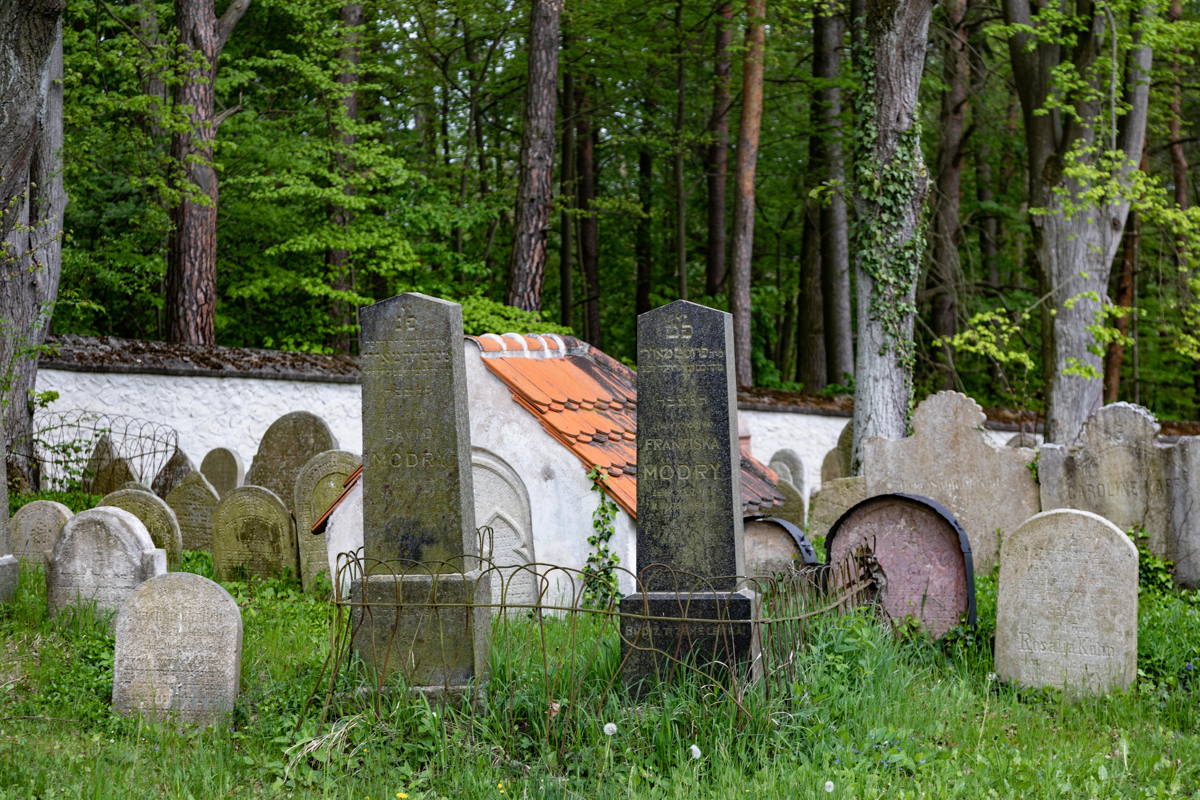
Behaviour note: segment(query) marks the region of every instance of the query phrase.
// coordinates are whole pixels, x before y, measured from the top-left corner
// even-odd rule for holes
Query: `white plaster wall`
[[[341,449],[362,453],[361,414],[361,386],[353,384],[247,378],[183,376],[88,372],[42,369],[37,372],[36,391],[57,391],[60,397],[49,407],[52,412],[79,409],[138,417],[174,427],[179,433],[179,445],[197,467],[209,449],[225,446],[237,452],[248,469],[266,428],[278,418],[292,411],[310,411],[327,421]]]

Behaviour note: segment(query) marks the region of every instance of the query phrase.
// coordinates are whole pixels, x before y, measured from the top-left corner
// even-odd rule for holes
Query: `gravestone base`
[[[10,554],[0,557],[0,603],[7,603],[13,601],[18,583],[20,565],[16,557]]]
[[[360,582],[351,586],[353,609],[353,648],[357,654],[384,678],[400,672],[410,689],[434,699],[455,699],[483,684],[488,674],[488,648],[491,620],[491,576],[481,576],[479,572],[435,575],[370,575],[365,580],[365,593]]]
[[[681,661],[711,672],[714,664],[726,669],[749,670],[752,680],[760,677],[762,665],[758,626],[758,596],[748,589],[730,592],[651,592],[628,595],[621,600],[622,682],[637,697],[657,683],[666,683],[686,669]]]

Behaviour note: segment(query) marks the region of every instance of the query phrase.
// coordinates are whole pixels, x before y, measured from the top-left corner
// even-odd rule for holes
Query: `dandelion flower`
[[[407,793],[401,792],[397,792],[395,797],[401,800],[405,800],[409,797]]]
[[[824,785],[824,791],[827,793],[832,793],[835,787],[833,781],[827,780]]]
[[[689,746],[689,751],[692,759],[696,760],[701,759],[702,753],[697,744],[693,744]]]
[[[615,735],[617,731],[617,727],[615,723],[610,722],[603,725],[603,731],[606,736],[611,736]]]

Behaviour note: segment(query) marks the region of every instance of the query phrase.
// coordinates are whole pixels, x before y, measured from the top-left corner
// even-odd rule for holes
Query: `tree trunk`
[[[855,232],[858,320],[857,365],[853,427],[852,472],[861,472],[862,443],[871,437],[900,438],[905,435],[912,390],[914,302],[916,285],[925,245],[920,215],[928,187],[920,146],[917,102],[932,8],[931,0],[898,4],[868,0],[863,18],[855,20],[855,26],[865,26],[865,39],[857,49],[864,86],[858,103],[855,202],[858,219]]]
[[[937,180],[933,207],[932,252],[929,280],[932,297],[931,325],[934,336],[947,338],[956,334],[960,300],[963,290],[963,271],[959,256],[961,240],[960,203],[965,126],[964,119],[968,98],[970,65],[966,23],[970,5],[966,0],[944,0],[943,9],[946,19],[947,35],[943,49],[943,78],[945,86],[941,99],[939,143],[937,157]],[[954,386],[953,362],[948,344],[937,351],[941,388],[948,389]]]
[[[1115,305],[1128,309],[1133,306],[1140,235],[1140,223],[1136,210],[1132,210],[1127,219],[1122,250],[1121,269],[1119,273]],[[1124,343],[1120,338],[1109,343],[1104,359],[1104,389],[1103,400],[1105,404],[1117,402],[1119,398],[1120,382],[1125,350]],[[1127,334],[1130,326],[1129,314],[1115,318],[1114,324],[1122,338]]]
[[[563,79],[562,100],[563,141],[562,146],[560,180],[560,193],[562,208],[560,219],[560,323],[569,327],[573,326],[574,312],[574,284],[575,218],[572,212],[575,206],[573,199],[576,193],[576,159],[573,74],[564,71]]]
[[[344,3],[340,10],[340,21],[344,31],[344,44],[338,56],[344,67],[335,80],[345,93],[341,98],[341,120],[333,125],[334,149],[333,167],[335,173],[344,180],[342,191],[345,196],[353,196],[355,189],[350,179],[353,167],[350,155],[357,141],[352,126],[358,117],[358,92],[356,88],[360,61],[358,28],[363,25],[363,6],[359,3]],[[331,305],[331,318],[336,326],[328,342],[338,352],[351,352],[357,337],[353,335],[356,318],[355,305],[342,299],[334,299]],[[334,290],[343,293],[353,292],[355,284],[351,261],[351,253],[345,244],[328,247],[325,254],[327,270]],[[348,239],[354,212],[338,202],[329,207],[329,221],[342,239]]]
[[[825,348],[825,320],[822,283],[823,279],[822,248],[820,225],[821,212],[813,202],[805,202],[801,254],[801,269],[799,295],[799,339],[796,380],[803,384],[804,391],[814,393],[824,388],[829,381],[827,371],[827,354]]]
[[[729,111],[731,104],[731,61],[729,49],[732,37],[733,3],[723,1],[718,4],[714,50],[714,73],[713,106],[709,129],[711,140],[707,151],[708,223],[708,239],[706,257],[706,291],[708,295],[717,295],[723,290],[725,282],[727,238],[726,233],[726,183],[728,167],[729,129]]]
[[[219,20],[215,15],[214,0],[175,0],[175,9],[181,44],[191,60],[191,67],[175,91],[175,107],[187,110],[188,129],[172,137],[172,158],[186,178],[182,196],[171,212],[173,228],[168,247],[167,287],[167,334],[173,343],[215,344],[214,322],[216,299],[216,233],[218,202],[218,182],[213,163],[213,145],[219,120],[214,117],[214,82],[220,53],[237,23],[248,8],[252,0],[233,0]]]
[[[641,215],[638,219],[635,236],[636,285],[635,309],[638,315],[651,310],[651,294],[653,282],[653,252],[652,229],[653,197],[653,152],[648,146],[644,145],[638,149],[638,190]]]
[[[673,122],[673,156],[672,161],[674,206],[674,255],[678,297],[684,300],[688,299],[686,222],[685,151],[684,131],[686,103],[683,17],[683,0],[675,0],[674,33],[676,37],[676,73],[675,92],[676,98]]]
[[[61,242],[66,198],[62,181],[63,118],[62,0],[40,0],[0,5],[0,84],[0,136],[0,387],[0,439],[8,442],[0,451],[7,454],[7,479],[19,490],[36,488],[36,469],[32,456],[32,405],[29,398],[35,384],[38,353],[48,330],[61,272]]]
[[[560,21],[564,0],[533,0],[528,56],[529,65],[512,260],[507,304],[527,310],[540,310],[553,194],[553,170]]]
[[[746,46],[743,70],[743,100],[736,162],[734,226],[733,231],[730,290],[730,308],[733,315],[735,354],[734,360],[738,387],[753,386],[751,355],[751,311],[750,296],[755,214],[755,179],[762,114],[763,92],[766,0],[748,0],[748,18],[745,38]]]
[[[584,339],[593,345],[602,348],[602,339],[600,325],[600,288],[598,274],[598,221],[594,205],[596,189],[595,133],[592,127],[592,115],[591,100],[581,88],[576,100],[578,161],[577,166],[578,197],[576,206],[581,210],[580,229],[580,258],[584,281],[585,300],[584,307]]]

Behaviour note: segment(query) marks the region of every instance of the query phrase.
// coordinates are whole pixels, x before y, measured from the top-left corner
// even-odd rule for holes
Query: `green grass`
[[[1177,593],[1148,580],[1141,599],[1139,682],[1130,692],[1072,702],[1058,692],[1018,690],[990,676],[996,581],[979,580],[979,629],[959,631],[938,645],[914,637],[895,641],[868,615],[827,618],[812,626],[787,680],[743,695],[741,711],[725,692],[691,679],[632,703],[615,684],[620,645],[611,628],[596,617],[551,621],[542,629],[521,616],[498,622],[492,641],[492,681],[476,705],[433,706],[394,687],[380,696],[378,709],[361,687],[371,684],[355,664],[338,676],[329,713],[308,703],[329,652],[332,615],[327,601],[286,579],[226,584],[242,609],[245,627],[242,690],[231,724],[195,732],[127,719],[110,712],[112,641],[102,621],[86,611],[47,620],[41,575],[25,570],[16,602],[0,612],[0,798],[321,798],[389,800],[401,792],[411,798],[691,798],[1200,797],[1200,704],[1191,666],[1200,666],[1200,611],[1194,593]],[[210,575],[212,561],[203,554],[187,554],[185,568]],[[612,737],[602,731],[609,721],[618,728]]]

